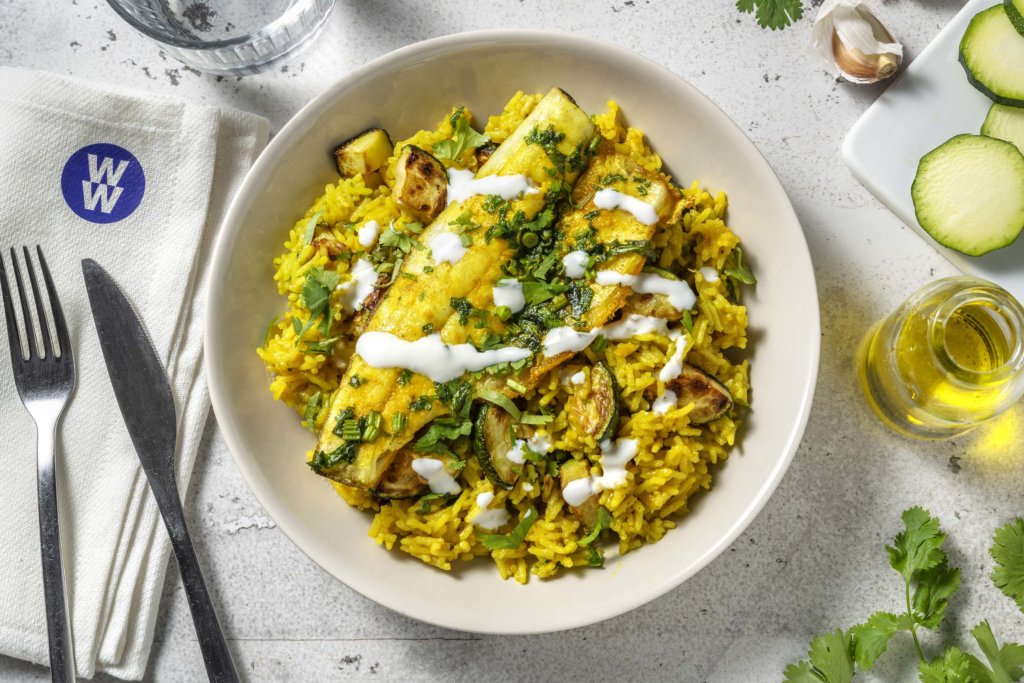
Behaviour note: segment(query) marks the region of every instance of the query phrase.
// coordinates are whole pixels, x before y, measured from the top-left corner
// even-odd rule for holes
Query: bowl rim
[[[380,605],[418,621],[465,632],[512,635],[541,634],[592,625],[633,610],[661,596],[699,572],[725,551],[757,517],[781,482],[796,453],[808,421],[818,375],[820,356],[820,316],[817,286],[806,238],[800,240],[801,258],[806,258],[813,286],[808,289],[809,322],[813,322],[806,377],[802,385],[797,415],[786,435],[782,454],[744,511],[721,537],[692,559],[685,569],[635,591],[628,602],[594,604],[592,610],[581,616],[566,616],[564,612],[550,625],[513,628],[464,627],[430,615],[412,614],[377,585],[356,575],[342,579],[327,567],[331,561],[314,547],[306,548],[297,539],[305,534],[293,524],[289,508],[278,503],[276,497],[262,485],[254,460],[239,454],[245,453],[233,430],[220,416],[229,416],[230,397],[225,392],[220,370],[211,360],[219,344],[215,335],[218,306],[212,298],[208,300],[204,317],[204,357],[212,406],[229,451],[252,493],[290,541],[324,571],[348,587]],[[456,33],[420,41],[391,51],[350,72],[327,87],[291,117],[262,152],[235,193],[218,232],[210,266],[210,291],[214,291],[228,264],[229,241],[239,230],[259,170],[279,164],[293,132],[303,130],[330,108],[337,92],[381,69],[428,52],[433,58],[440,52],[477,43],[558,43],[562,48],[576,46],[613,53],[617,59],[630,60],[642,68],[661,72],[715,111],[746,141],[782,192],[784,218],[802,228],[788,195],[770,163],[736,123],[713,101],[680,76],[646,56],[609,41],[552,30],[526,29],[491,29]]]

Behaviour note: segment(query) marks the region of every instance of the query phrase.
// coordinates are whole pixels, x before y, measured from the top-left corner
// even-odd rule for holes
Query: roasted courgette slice
[[[669,320],[680,320],[684,313],[673,306],[666,295],[630,292],[625,305],[622,310],[624,317],[631,314],[635,314]]]
[[[475,454],[487,478],[498,488],[511,489],[519,475],[519,466],[509,460],[508,455],[515,445],[515,439],[513,431],[514,423],[512,416],[508,412],[493,404],[487,403],[481,407],[474,424],[473,435],[473,446]]]
[[[666,383],[666,388],[676,393],[678,407],[693,403],[694,407],[689,416],[691,424],[696,425],[707,423],[721,416],[731,408],[733,400],[730,392],[722,383],[708,373],[688,363],[684,363],[681,376]]]
[[[560,488],[564,490],[568,483],[576,480],[590,477],[590,465],[585,461],[581,460],[569,459],[561,465],[559,470]],[[586,529],[593,529],[597,522],[599,504],[597,495],[591,495],[579,506],[569,506],[570,511]]]
[[[570,423],[578,430],[600,441],[613,437],[617,431],[619,414],[619,390],[613,374],[602,361],[592,366],[586,380],[576,388],[568,403]]]
[[[478,167],[484,165],[490,158],[498,147],[492,142],[488,142],[476,148],[474,154],[478,164]]]
[[[415,498],[430,493],[430,488],[428,482],[415,472],[411,465],[416,458],[426,457],[441,460],[450,474],[456,476],[458,471],[455,466],[460,462],[452,455],[432,453],[428,454],[416,453],[412,447],[407,447],[400,450],[396,455],[390,466],[378,483],[373,492],[379,499],[404,499]]]
[[[373,173],[381,169],[393,153],[394,146],[387,132],[379,128],[371,128],[340,144],[334,150],[334,154],[338,172],[343,177],[351,177],[356,175]]]
[[[445,207],[447,195],[447,176],[443,164],[431,154],[414,145],[407,145],[402,151],[396,163],[395,172],[395,182],[392,195],[395,201],[412,212],[425,221],[432,221]]]

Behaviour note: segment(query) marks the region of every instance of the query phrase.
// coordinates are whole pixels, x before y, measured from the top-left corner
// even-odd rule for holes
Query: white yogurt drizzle
[[[663,382],[667,382],[680,376],[682,372],[683,356],[690,341],[688,336],[677,331],[672,331],[669,336],[674,342],[673,350],[659,374],[659,379]]]
[[[456,264],[465,255],[467,248],[463,245],[459,236],[451,232],[445,231],[434,236],[430,241],[430,248],[434,261],[439,264],[445,262]]]
[[[468,372],[481,370],[495,364],[523,360],[531,355],[531,350],[518,347],[506,347],[483,351],[478,350],[469,343],[446,345],[437,332],[413,341],[407,341],[387,332],[371,331],[361,335],[356,344],[356,352],[370,367],[404,369],[426,376],[434,382],[447,382]]]
[[[521,283],[517,280],[513,278],[506,278],[498,281],[492,288],[493,298],[495,306],[506,306],[513,314],[525,308],[526,302]]]
[[[626,466],[638,453],[638,443],[636,439],[623,438],[613,442],[606,440],[600,443],[602,453],[598,461],[603,473],[599,475],[592,474],[588,477],[570,481],[562,490],[563,499],[571,506],[578,507],[593,495],[602,491],[620,487],[627,482],[627,473]]]
[[[610,210],[615,209],[621,209],[631,214],[640,222],[646,225],[652,225],[658,222],[658,214],[653,205],[637,198],[610,188],[599,190],[593,197],[594,204],[600,209]]]
[[[526,444],[527,448],[533,452],[542,455],[551,451],[553,446],[551,441],[547,433],[543,431],[537,431],[527,439]]]
[[[377,241],[381,228],[378,222],[374,220],[370,220],[359,229],[357,234],[360,245],[367,249],[372,248]]]
[[[565,352],[578,352],[586,348],[600,335],[612,340],[621,340],[644,334],[658,334],[669,336],[667,322],[663,319],[635,314],[630,314],[626,318],[608,325],[594,328],[589,331],[579,331],[567,326],[557,327],[548,331],[542,342],[544,356],[550,357]]]
[[[534,488],[532,484],[528,482],[524,482],[522,485],[522,490],[527,493],[533,492]]]
[[[521,465],[525,463],[525,459],[526,441],[522,439],[517,439],[505,457],[512,463]]]
[[[664,415],[675,406],[678,398],[676,393],[670,389],[666,389],[663,393],[654,400],[651,408],[652,412],[658,415]]]
[[[369,261],[359,258],[350,273],[350,280],[339,284],[337,289],[342,292],[342,305],[349,310],[361,310],[363,301],[373,291],[378,275]]]
[[[703,267],[699,269],[699,270],[705,282],[714,283],[719,281],[719,275],[718,271],[712,268],[708,267]]]
[[[583,277],[590,258],[589,254],[585,251],[579,250],[569,252],[563,257],[562,261],[565,271],[566,276],[572,279],[579,279]]]
[[[461,491],[461,487],[447,471],[443,461],[432,458],[417,458],[412,461],[411,467],[419,476],[426,480],[432,493],[445,494],[456,494]]]
[[[447,204],[457,201],[464,201],[473,196],[482,195],[486,196],[496,195],[507,201],[521,195],[538,194],[540,191],[532,185],[527,177],[522,174],[504,175],[492,175],[476,178],[474,172],[469,170],[448,168]]]
[[[569,382],[573,385],[579,385],[583,384],[586,379],[586,375],[582,369],[569,377]]]
[[[681,280],[672,280],[653,273],[643,273],[636,275],[630,275],[611,270],[604,270],[596,273],[595,282],[600,285],[626,285],[636,292],[648,294],[662,294],[666,296],[673,307],[680,311],[692,309],[696,302],[696,297],[686,282]]]
[[[476,504],[479,509],[476,513],[469,518],[469,522],[482,529],[494,530],[499,528],[508,522],[508,515],[507,510],[502,507],[494,508],[489,507],[494,499],[494,492],[484,492],[477,495],[476,500]]]

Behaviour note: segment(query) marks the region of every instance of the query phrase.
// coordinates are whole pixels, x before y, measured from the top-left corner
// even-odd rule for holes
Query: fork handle
[[[44,596],[46,609],[51,675],[55,683],[75,682],[75,668],[73,644],[64,582],[58,514],[55,466],[56,424],[39,424],[38,429],[38,468],[37,485]]]
[[[170,537],[201,649],[209,680],[213,683],[237,683],[238,678],[230,652],[227,647],[220,624],[207,589],[188,531],[176,490],[167,491],[161,486],[151,486]],[[164,493],[157,493],[158,488]]]

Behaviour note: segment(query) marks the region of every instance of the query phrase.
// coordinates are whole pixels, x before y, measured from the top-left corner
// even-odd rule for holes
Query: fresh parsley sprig
[[[1024,678],[1024,645],[1014,643],[998,644],[987,621],[983,621],[970,631],[987,662],[955,646],[948,647],[939,657],[928,659],[918,640],[918,627],[934,630],[940,626],[950,599],[960,585],[959,569],[949,567],[946,554],[942,547],[946,537],[939,527],[939,521],[921,507],[905,510],[902,516],[905,527],[887,548],[890,564],[904,579],[906,610],[898,613],[876,612],[865,622],[845,631],[840,630],[815,637],[805,660],[789,665],[784,672],[786,683],[852,683],[857,670],[869,670],[886,650],[893,636],[901,631],[910,632],[918,655],[920,680],[924,683],[1010,683]],[[1018,519],[996,531],[990,551],[997,565],[992,577],[994,582],[1024,610],[1024,519]]]

